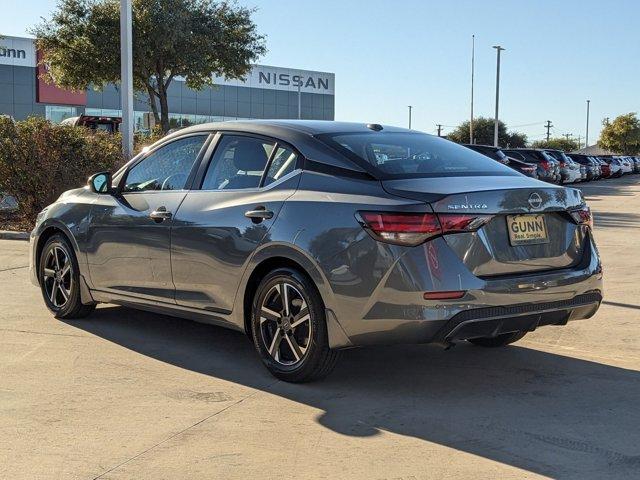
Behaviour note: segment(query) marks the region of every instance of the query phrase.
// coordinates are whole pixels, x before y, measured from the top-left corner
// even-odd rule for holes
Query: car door
[[[187,189],[195,174],[195,165],[209,134],[198,134],[185,136],[162,144],[131,165],[121,178],[117,191],[114,195],[101,195],[92,207],[92,213],[88,234],[87,256],[93,289],[151,300],[174,303],[174,288],[171,276],[170,247],[170,231],[174,215],[187,193]]]
[[[192,189],[186,196],[174,220],[171,243],[173,280],[176,288],[176,302],[181,305],[222,313],[231,312],[240,280],[249,259],[258,246],[270,238],[270,230],[284,202],[296,189],[300,179],[299,154],[290,146],[269,138],[233,133],[225,133],[217,135],[214,152],[208,165],[203,165],[200,189]]]

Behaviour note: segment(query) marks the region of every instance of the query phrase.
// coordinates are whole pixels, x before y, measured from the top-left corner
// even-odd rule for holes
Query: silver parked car
[[[87,187],[69,191],[41,212],[31,236],[31,279],[40,286],[46,306],[59,318],[86,317],[99,302],[119,304],[216,324],[248,333],[260,358],[275,377],[294,382],[307,381],[328,374],[342,349],[362,345],[400,343],[436,343],[447,346],[463,340],[488,348],[511,344],[542,325],[559,325],[594,315],[602,299],[602,269],[592,233],[592,218],[581,192],[531,179],[478,153],[438,137],[399,128],[335,122],[273,120],[206,124],[187,128],[167,136],[113,174],[105,172],[92,176]]]

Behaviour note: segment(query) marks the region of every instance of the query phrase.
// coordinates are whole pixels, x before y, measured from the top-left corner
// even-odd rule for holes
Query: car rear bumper
[[[544,325],[564,325],[569,321],[589,318],[598,310],[603,294],[603,279],[600,261],[595,245],[589,235],[580,264],[573,267],[533,273],[479,277],[458,266],[453,256],[443,255],[445,244],[437,245],[439,259],[431,259],[427,246],[401,258],[384,277],[378,288],[367,297],[359,299],[352,298],[348,304],[329,306],[349,340],[349,346],[388,344],[433,343],[448,344],[461,340],[516,331],[530,331]],[[464,291],[464,296],[454,300],[424,300],[424,293],[434,291]]]
[[[452,317],[437,333],[434,339],[436,343],[449,344],[457,341],[485,337],[494,337],[502,334],[523,331],[532,331],[541,326],[550,325],[565,325],[568,321],[573,320],[588,318],[595,314],[602,300],[601,291],[594,291],[579,295],[567,300],[481,308],[466,310]]]

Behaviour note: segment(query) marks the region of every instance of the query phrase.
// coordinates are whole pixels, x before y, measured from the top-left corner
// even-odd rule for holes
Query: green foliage
[[[612,122],[604,121],[598,144],[601,148],[625,155],[638,155],[640,152],[640,121],[637,117],[636,113],[629,113],[616,117]]]
[[[169,128],[167,93],[170,84],[176,76],[185,77],[189,88],[200,89],[213,83],[212,75],[233,79],[243,78],[249,71],[251,62],[266,52],[264,37],[257,33],[257,29],[251,18],[253,11],[224,1],[202,0],[133,0],[133,77],[135,90],[148,95],[151,109],[165,133]],[[44,59],[49,66],[49,74],[59,86],[80,91],[91,86],[100,89],[109,83],[120,83],[120,51],[119,0],[60,0],[57,9],[49,20],[45,20],[30,31],[37,37],[37,45],[44,53]]]
[[[474,118],[474,136],[476,144],[489,145],[493,145],[494,137],[494,119],[483,117]],[[499,146],[515,148],[526,146],[527,138],[525,134],[514,132],[508,132],[504,122],[499,121],[498,128],[498,140]],[[466,121],[461,124],[451,133],[446,137],[449,139],[458,143],[469,143],[469,130],[470,122]]]
[[[531,146],[534,148],[543,148],[558,149],[566,152],[570,152],[576,150],[580,148],[578,143],[576,140],[559,137],[557,138],[550,138],[548,142],[545,138],[545,140],[540,140],[533,142]]]
[[[26,120],[15,122],[8,118],[0,118],[0,191],[17,199],[21,216],[34,220],[36,214],[46,206],[56,200],[61,193],[69,189],[84,186],[89,176],[98,171],[113,170],[122,164],[120,137],[79,127],[55,125],[40,117],[31,117]]]

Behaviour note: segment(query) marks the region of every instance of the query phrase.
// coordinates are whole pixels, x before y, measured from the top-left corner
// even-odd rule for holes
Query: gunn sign
[[[32,39],[4,36],[0,38],[0,64],[16,66],[35,67],[36,62],[35,55],[35,50]]]

